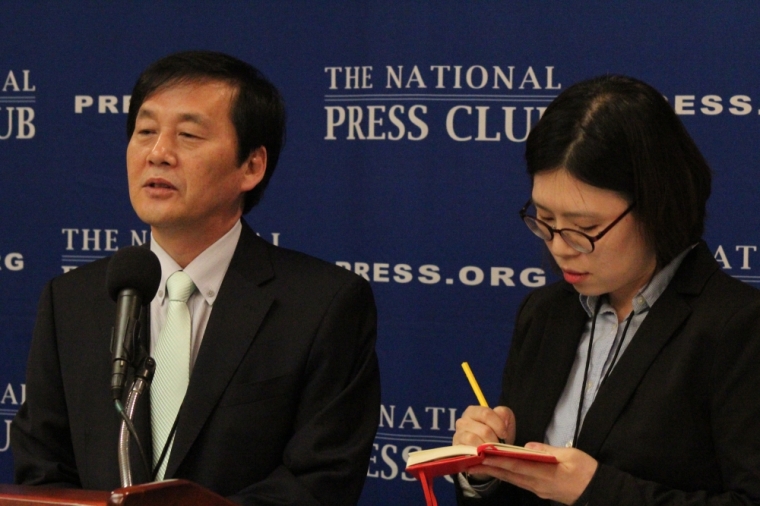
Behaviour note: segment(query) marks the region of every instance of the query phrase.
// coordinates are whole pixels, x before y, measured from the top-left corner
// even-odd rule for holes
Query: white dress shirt
[[[194,282],[196,289],[187,302],[192,320],[191,353],[190,362],[191,374],[215,300],[237,245],[242,229],[241,221],[237,221],[235,225],[223,236],[199,255],[185,267],[184,271]],[[167,279],[176,271],[183,270],[155,240],[151,234],[150,250],[157,255],[161,265],[162,276],[158,291],[150,305],[150,345],[151,355],[155,350],[158,337],[165,323],[168,309],[166,285]]]
[[[584,329],[570,374],[562,394],[555,408],[553,417],[546,431],[544,443],[558,447],[572,447],[577,421],[582,388],[586,388],[580,419],[581,426],[606,376],[622,356],[648,314],[650,309],[668,286],[684,258],[693,247],[692,245],[681,253],[655,275],[632,299],[632,315],[618,315],[605,294],[602,300],[596,322],[588,374],[585,385],[583,385],[594,314],[599,296],[579,295],[580,302],[589,317]],[[619,346],[620,350],[614,364],[615,352]],[[631,317],[628,323],[624,317]]]

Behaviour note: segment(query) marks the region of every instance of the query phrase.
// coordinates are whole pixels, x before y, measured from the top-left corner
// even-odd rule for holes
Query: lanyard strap
[[[580,429],[586,388],[590,366],[592,349],[595,330],[596,320],[601,306],[602,298],[601,295],[597,301],[594,312],[591,330],[587,352],[587,356],[582,384],[574,434],[572,446],[575,448],[577,445]],[[627,318],[623,333],[617,346],[611,363],[600,385],[606,381],[615,365],[626,337],[627,332],[634,314],[633,309]]]

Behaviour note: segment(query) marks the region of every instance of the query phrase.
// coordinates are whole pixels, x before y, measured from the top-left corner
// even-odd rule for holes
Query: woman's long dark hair
[[[668,102],[658,91],[641,81],[620,75],[608,75],[580,82],[563,91],[549,106],[527,139],[526,152],[527,170],[532,179],[535,174],[563,168],[578,180],[593,186],[614,191],[630,203],[636,202],[633,214],[641,225],[646,239],[656,252],[658,267],[664,266],[690,245],[700,240],[703,234],[707,200],[711,190],[711,171],[703,156]]]

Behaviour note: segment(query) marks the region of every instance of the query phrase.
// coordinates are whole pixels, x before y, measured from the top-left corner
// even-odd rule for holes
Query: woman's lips
[[[575,284],[580,282],[584,280],[588,275],[588,273],[581,273],[567,270],[563,270],[563,274],[565,281],[571,284]]]

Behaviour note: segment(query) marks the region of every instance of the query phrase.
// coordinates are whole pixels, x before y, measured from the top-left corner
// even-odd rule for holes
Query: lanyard
[[[601,305],[602,297],[600,296],[597,301],[593,317],[587,353],[587,359],[586,361],[580,397],[572,446],[575,448],[577,445],[579,435],[586,388],[590,366],[592,349],[596,322]],[[617,346],[611,363],[600,385],[600,387],[607,379],[616,363],[623,344],[634,313],[633,309],[627,318],[623,333]]]

